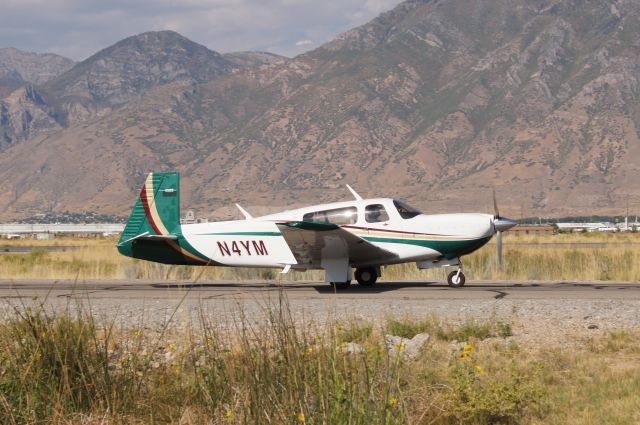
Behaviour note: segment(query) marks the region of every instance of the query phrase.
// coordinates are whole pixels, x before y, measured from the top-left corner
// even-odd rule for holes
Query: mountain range
[[[291,59],[260,52],[220,54],[170,31],[144,33],[121,41],[78,63],[51,55],[28,54],[12,49],[0,49],[0,220],[18,219],[45,212],[79,211],[126,215],[148,170],[179,170],[183,176],[183,204],[205,217],[231,216],[230,201],[240,201],[257,213],[288,206],[349,198],[344,183],[352,184],[363,196],[400,196],[427,212],[493,211],[491,193],[495,187],[502,213],[514,216],[621,213],[627,202],[640,206],[640,140],[636,129],[640,123],[639,91],[640,59],[640,5],[634,1],[522,0],[408,0],[363,26],[355,28],[314,50]]]

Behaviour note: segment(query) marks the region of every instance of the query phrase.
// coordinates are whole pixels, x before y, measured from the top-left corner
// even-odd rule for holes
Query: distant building
[[[612,227],[611,223],[606,222],[584,223],[563,222],[561,223],[557,223],[555,224],[561,232],[580,232],[585,231],[589,232],[598,231],[602,231],[605,229],[609,229]]]
[[[196,218],[195,214],[193,210],[187,210],[184,217],[180,219],[180,224],[184,224],[207,223],[209,221],[205,218]]]
[[[519,234],[554,234],[558,233],[558,229],[555,225],[544,224],[542,225],[519,225],[511,229],[509,233],[518,235]]]
[[[61,235],[86,237],[95,236],[106,236],[120,234],[124,229],[124,224],[117,223],[77,224],[33,224],[10,223],[6,224],[0,224],[0,238],[11,239],[20,237],[25,238],[51,239],[56,236]]]
[[[616,224],[617,229],[622,232],[633,231],[635,232],[640,231],[640,222],[630,222],[627,220],[624,222]]]

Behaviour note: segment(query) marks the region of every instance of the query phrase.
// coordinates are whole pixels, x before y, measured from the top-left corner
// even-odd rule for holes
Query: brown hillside
[[[3,152],[0,161],[0,193],[7,201],[0,212],[5,219],[46,211],[84,210],[126,215],[146,171],[175,169],[183,173],[184,205],[196,208],[202,216],[224,214],[218,210],[234,199],[257,209],[348,198],[343,185],[349,182],[363,194],[400,196],[428,211],[491,211],[491,188],[496,186],[503,212],[513,215],[619,213],[627,201],[640,204],[640,141],[636,130],[640,117],[637,99],[640,62],[640,10],[635,2],[592,1],[458,0],[450,1],[408,1],[368,23],[311,52],[288,61],[231,70],[201,79],[177,79],[148,87],[114,107],[29,138]],[[46,95],[59,99],[53,84]]]

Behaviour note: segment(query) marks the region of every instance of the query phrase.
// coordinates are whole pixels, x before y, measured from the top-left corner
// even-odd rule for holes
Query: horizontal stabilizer
[[[129,242],[136,240],[159,241],[170,241],[168,240],[174,241],[178,239],[177,235],[153,235],[148,233],[150,232],[145,232],[121,242],[117,245],[119,246],[123,245]]]

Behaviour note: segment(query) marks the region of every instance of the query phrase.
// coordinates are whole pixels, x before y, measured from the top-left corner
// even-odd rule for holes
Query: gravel
[[[616,330],[640,328],[640,300],[608,299],[537,299],[533,300],[521,299],[468,300],[446,299],[429,300],[421,299],[375,299],[339,298],[328,300],[324,298],[298,298],[279,300],[277,296],[262,293],[249,298],[232,296],[206,299],[186,298],[182,302],[178,299],[145,299],[87,298],[77,301],[60,298],[47,299],[45,305],[48,310],[90,311],[102,323],[114,322],[118,326],[125,329],[137,328],[160,329],[169,322],[169,328],[199,327],[202,319],[221,328],[234,329],[242,320],[251,325],[263,326],[269,323],[269,311],[277,311],[280,301],[284,302],[294,319],[302,326],[322,326],[333,321],[368,321],[381,328],[387,318],[408,319],[418,319],[435,316],[446,322],[461,323],[467,320],[501,320],[512,324],[513,335],[510,340],[543,346],[582,345],[587,338]],[[7,320],[15,317],[15,312],[39,300],[23,299],[6,299],[0,306],[0,318]]]

